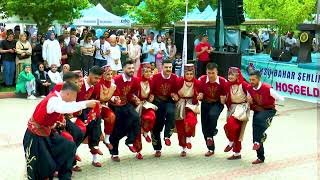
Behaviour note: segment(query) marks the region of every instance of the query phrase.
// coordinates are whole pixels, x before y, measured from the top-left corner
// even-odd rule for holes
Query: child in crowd
[[[178,76],[180,77],[181,76],[182,62],[181,53],[177,53],[176,55],[176,59],[173,61],[173,65],[174,73]]]

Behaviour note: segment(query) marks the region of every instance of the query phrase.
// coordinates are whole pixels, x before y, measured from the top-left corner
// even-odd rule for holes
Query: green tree
[[[89,4],[88,0],[53,0],[55,1],[49,0],[6,0],[0,4],[2,8],[1,10],[6,16],[10,16],[17,15],[21,18],[29,18],[35,21],[40,32],[46,32],[48,28],[52,25],[54,21],[61,23],[66,23],[71,22],[75,19],[80,17],[80,10],[87,8]]]
[[[209,5],[214,9],[218,8],[217,7],[217,1],[219,0],[200,0],[198,4],[198,7],[200,11],[202,11]]]
[[[146,0],[144,1],[145,5],[143,6],[129,6],[128,9],[129,15],[133,18],[138,22],[142,24],[147,24],[151,25],[158,30],[161,30],[162,26],[169,25],[173,22],[175,22],[182,19],[185,14],[185,0]],[[192,9],[198,4],[199,0],[189,0],[189,9]]]
[[[296,30],[297,24],[301,23],[305,20],[310,18],[313,13],[315,13],[316,1],[314,0],[244,0],[244,6],[246,14],[251,18],[260,19],[277,19],[278,23],[277,25],[281,33],[285,32],[289,30]]]
[[[127,13],[126,5],[135,6],[139,4],[142,0],[90,0],[90,3],[92,3],[96,5],[99,3],[108,11],[116,15],[121,16],[126,15]]]

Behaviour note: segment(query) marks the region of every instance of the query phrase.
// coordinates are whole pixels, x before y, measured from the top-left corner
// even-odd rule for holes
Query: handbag
[[[19,54],[17,54],[18,59],[21,60],[26,59],[30,57],[31,56],[25,53],[23,54],[25,55]],[[20,43],[23,48],[24,49],[21,49],[25,51],[29,49],[26,48],[25,49],[22,43]]]

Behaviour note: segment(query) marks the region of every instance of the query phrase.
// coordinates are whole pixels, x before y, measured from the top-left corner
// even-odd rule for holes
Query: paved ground
[[[152,156],[153,153],[151,144],[143,143],[144,147],[143,152],[144,156],[144,160],[136,160],[126,147],[122,141],[120,148],[121,163],[117,163],[111,162],[109,154],[106,148],[103,144],[100,145],[105,155],[100,157],[103,167],[99,168],[95,168],[91,166],[91,159],[86,145],[81,145],[77,153],[84,159],[80,164],[83,170],[81,173],[74,173],[74,179],[120,179],[122,180],[151,179],[155,180],[160,179],[173,180],[188,179],[240,179],[246,180],[250,179],[254,180],[259,179],[273,180],[284,179],[304,179],[309,180],[318,179],[319,166],[317,146],[319,142],[317,127],[318,128],[319,113],[319,108],[314,104],[288,99],[283,106],[278,107],[279,113],[274,119],[272,126],[267,130],[268,138],[265,144],[266,154],[266,163],[254,166],[250,162],[255,159],[255,152],[251,150],[252,146],[251,140],[252,136],[252,129],[250,125],[247,128],[243,144],[242,159],[237,161],[229,161],[225,159],[231,154],[223,152],[227,140],[223,131],[223,126],[225,122],[225,111],[221,114],[218,124],[219,132],[215,139],[217,148],[216,153],[213,157],[203,157],[206,150],[201,131],[201,125],[198,123],[196,136],[193,140],[193,149],[189,152],[186,158],[179,157],[180,148],[177,144],[177,138],[176,134],[172,135],[172,147],[164,147],[162,157],[157,159]],[[32,113],[37,101],[28,101],[24,99],[0,99],[0,110],[2,117],[0,129],[0,157],[1,161],[0,170],[0,180],[16,180],[24,179],[25,175],[24,153],[21,145],[26,126],[26,122]]]

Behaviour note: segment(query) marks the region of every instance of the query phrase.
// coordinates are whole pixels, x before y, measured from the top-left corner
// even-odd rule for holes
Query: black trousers
[[[89,71],[94,65],[94,58],[93,56],[83,55],[82,58],[81,69],[82,67],[83,76],[87,76],[89,75]]]
[[[66,120],[66,128],[65,128],[67,132],[69,132],[73,138],[77,148],[78,148],[83,141],[84,139],[84,135],[85,135],[80,128],[69,120]],[[73,163],[73,165],[76,165],[76,160],[74,160]]]
[[[47,96],[49,93],[49,86],[44,86],[41,84],[37,83],[36,86],[36,90],[39,96],[43,96],[41,95]]]
[[[197,66],[197,77],[199,78],[201,76],[206,74],[206,67],[209,62],[210,61],[203,61],[205,62],[201,61],[197,61],[196,68]]]
[[[110,142],[113,146],[113,149],[109,151],[111,155],[118,155],[119,153],[118,149],[119,145],[119,141],[125,136],[127,136],[127,138],[125,142],[125,144],[133,144],[135,139],[140,132],[140,118],[134,107],[130,104],[127,104],[123,106],[109,106],[114,113],[115,113],[116,119],[115,125],[113,130],[110,136]]]
[[[267,138],[267,134],[265,132],[269,126],[270,126],[273,118],[276,113],[276,110],[270,109],[272,110],[259,111],[255,111],[253,117],[253,143],[257,141],[260,145],[260,147],[257,151],[257,158],[263,161],[265,160],[264,152],[264,148],[263,143],[266,139]]]
[[[217,125],[217,121],[220,115],[224,108],[224,105],[219,102],[214,103],[210,103],[206,102],[203,101],[201,104],[201,119],[202,131],[206,142],[207,138],[213,138],[218,132]],[[208,149],[214,151],[215,149],[215,145],[214,142],[212,146],[207,146]]]
[[[157,99],[155,99],[154,103],[158,108],[156,112],[156,119],[154,127],[152,131],[152,143],[154,150],[160,150],[162,149],[161,138],[161,133],[164,127],[164,137],[166,138],[170,138],[173,132],[173,130],[175,126],[175,108],[176,110],[175,102],[172,100],[168,101],[164,101]]]
[[[53,178],[52,176],[55,170],[58,170],[59,174],[59,179],[66,180],[70,180],[72,173],[72,162],[73,162],[76,150],[76,145],[72,142],[68,140],[56,133],[51,133],[49,137],[42,137],[35,135],[28,130],[26,130],[23,141],[23,143],[27,165],[27,173],[28,179],[37,180],[42,180],[46,178]]]
[[[89,148],[93,148],[94,146],[98,146],[100,141],[100,137],[102,133],[101,128],[101,117],[97,117],[97,119],[91,121],[86,127],[86,134],[85,134],[83,139],[86,139],[84,138],[88,137],[88,142]],[[89,113],[91,109],[87,109],[89,108],[82,110],[82,112],[80,116],[77,118],[79,118],[83,121],[87,120],[88,113]]]

